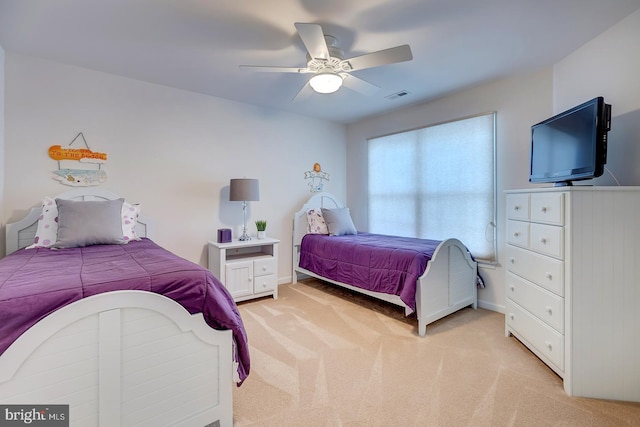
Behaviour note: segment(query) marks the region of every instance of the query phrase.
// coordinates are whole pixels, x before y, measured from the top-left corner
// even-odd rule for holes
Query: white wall
[[[255,234],[254,219],[268,220],[268,235],[281,239],[279,274],[281,282],[290,279],[291,269],[291,227],[293,214],[311,194],[303,175],[318,161],[331,178],[324,188],[342,197],[346,196],[346,130],[345,126],[120,77],[7,52],[6,57],[6,142],[5,153],[7,160],[4,210],[7,220],[17,220],[46,195],[54,195],[71,188],[54,181],[51,173],[58,164],[48,156],[48,147],[57,144],[66,145],[81,131],[93,150],[107,152],[108,160],[104,167],[109,179],[102,187],[122,195],[132,202],[142,203],[144,213],[155,219],[155,240],[164,247],[189,260],[206,265],[206,241],[216,238],[216,229],[224,227],[232,228],[237,238],[242,222],[241,202],[228,202],[229,178],[259,178],[261,202],[249,202],[248,227]]]
[[[502,80],[421,105],[376,118],[362,121],[347,127],[348,186],[347,190],[348,200],[358,229],[367,230],[367,206],[365,197],[367,186],[367,138],[419,127],[485,112],[497,111],[497,183],[498,265],[483,267],[481,273],[487,284],[487,288],[479,291],[479,306],[498,311],[504,311],[504,270],[502,266],[504,250],[504,190],[528,186],[529,136],[531,124],[548,116],[552,106],[552,73],[550,68],[531,74]]]
[[[638,43],[640,39],[640,9],[558,63],[554,67],[554,112],[558,113],[597,96],[603,96],[606,102],[612,104],[612,127],[608,140],[608,153],[605,175],[590,182],[597,185],[640,185],[640,117],[640,56],[638,52]]]
[[[5,134],[4,115],[5,95],[4,97],[5,87],[5,70],[5,53],[2,47],[0,45],[0,231],[1,235],[4,235],[4,227],[5,221],[4,210],[3,208],[5,204],[4,199],[5,159],[5,146],[4,142]],[[0,238],[0,257],[5,253],[5,239]]]
[[[354,124],[347,127],[348,186],[347,191],[348,199],[357,227],[367,229],[367,208],[365,195],[367,186],[366,139],[372,137],[493,110],[498,112],[497,172],[498,204],[498,252],[499,264],[493,269],[482,268],[481,273],[487,282],[487,288],[479,292],[480,307],[503,311],[505,298],[504,269],[502,265],[505,243],[504,190],[508,189],[533,187],[528,181],[530,126],[557,113],[601,94],[613,107],[612,130],[609,135],[609,151],[608,166],[623,185],[640,185],[640,105],[640,57],[637,53],[637,45],[640,38],[640,10],[632,14],[549,69],[492,83],[425,104]],[[596,185],[616,185],[610,175],[593,180]]]

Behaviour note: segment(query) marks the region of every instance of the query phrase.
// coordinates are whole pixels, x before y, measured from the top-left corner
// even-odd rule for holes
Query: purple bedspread
[[[299,266],[323,277],[364,289],[384,293],[398,295],[404,303],[414,311],[416,307],[415,298],[417,279],[424,273],[427,263],[431,258],[440,241],[365,233],[355,235],[333,236],[310,234],[304,236],[301,245]]]
[[[125,245],[99,245],[80,248],[52,250],[48,249],[19,250],[0,260],[0,354],[4,352],[20,335],[37,322],[56,310],[68,304],[99,293],[120,290],[140,290],[158,293],[175,300],[192,314],[202,312],[208,325],[215,329],[232,330],[240,383],[249,375],[250,363],[246,332],[236,305],[225,287],[205,268],[181,258],[159,246],[148,238]]]

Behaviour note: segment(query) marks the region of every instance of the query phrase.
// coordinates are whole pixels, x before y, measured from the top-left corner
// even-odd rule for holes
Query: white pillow
[[[58,234],[58,209],[55,200],[49,197],[44,197],[42,205],[42,211],[38,221],[37,229],[33,244],[26,247],[26,249],[30,249],[40,247],[50,248],[57,240]],[[137,224],[137,220],[141,210],[141,205],[137,204],[133,205],[125,201],[122,206],[122,225],[124,240],[127,242],[135,240],[140,240],[135,231]]]
[[[137,222],[141,209],[141,205],[137,204],[133,205],[128,203],[125,201],[122,207],[122,222],[123,234],[125,242],[136,240],[142,240],[137,235],[135,229]]]
[[[58,209],[55,200],[49,197],[44,197],[42,204],[42,209],[40,217],[38,219],[37,229],[33,244],[25,248],[30,249],[38,247],[49,247],[55,243],[57,239],[58,225]]]
[[[329,232],[321,211],[320,209],[310,209],[307,213],[307,217],[308,223],[307,232],[310,234],[323,234],[327,235]]]

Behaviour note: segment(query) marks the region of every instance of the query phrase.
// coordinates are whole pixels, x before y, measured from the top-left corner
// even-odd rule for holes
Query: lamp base
[[[251,240],[251,237],[245,233],[244,233],[239,237],[239,241],[246,241]]]

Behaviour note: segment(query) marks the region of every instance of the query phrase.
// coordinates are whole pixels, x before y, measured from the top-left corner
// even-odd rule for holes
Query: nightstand
[[[220,243],[213,241],[208,241],[208,267],[229,291],[236,302],[271,295],[276,299],[278,294],[277,272],[278,264],[278,248],[279,240],[271,238],[264,238],[245,241],[234,240],[227,243]]]

